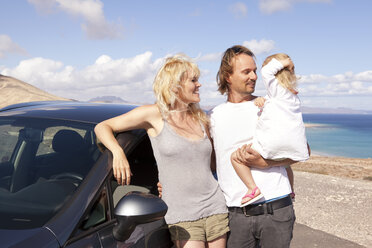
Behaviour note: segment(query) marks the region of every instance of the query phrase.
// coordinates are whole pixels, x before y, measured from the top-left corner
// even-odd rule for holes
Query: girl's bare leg
[[[292,200],[294,200],[295,196],[294,189],[294,176],[293,171],[291,167],[292,166],[287,166],[286,168],[287,174],[289,179],[292,192],[291,195]]]
[[[257,187],[251,173],[250,167],[247,166],[241,163],[236,160],[236,152],[234,152],[231,156],[231,162],[237,174],[246,186],[247,186],[248,190],[246,194],[252,194],[253,190]],[[261,194],[260,190],[257,188],[253,198]],[[247,202],[252,198],[247,198],[243,199],[241,203],[243,204]]]

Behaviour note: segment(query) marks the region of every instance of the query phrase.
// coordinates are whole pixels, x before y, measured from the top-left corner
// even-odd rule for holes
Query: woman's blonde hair
[[[289,90],[292,90],[297,91],[297,82],[298,78],[295,74],[294,67],[292,71],[287,68],[284,68],[278,72],[275,76],[279,83],[281,85],[285,88]],[[263,67],[269,63],[273,58],[280,60],[291,58],[286,54],[282,53],[278,53],[267,57],[263,63],[262,67]]]
[[[177,101],[181,103],[184,102],[179,98],[179,94],[182,93],[182,85],[188,77],[189,73],[193,73],[193,76],[198,77],[200,76],[200,71],[197,65],[193,62],[186,55],[182,54],[177,54],[177,55],[170,57],[166,59],[164,64],[159,70],[156,76],[153,84],[153,88],[156,98],[156,103],[158,106],[163,117],[166,118],[172,111]],[[200,120],[203,124],[208,125],[208,119],[206,114],[200,107],[198,103],[192,103],[187,105],[187,112],[191,114],[196,120]]]

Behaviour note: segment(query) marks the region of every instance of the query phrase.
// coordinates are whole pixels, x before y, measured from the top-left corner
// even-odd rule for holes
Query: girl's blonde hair
[[[166,58],[164,65],[161,67],[156,76],[153,84],[153,88],[156,98],[156,103],[159,108],[163,118],[166,118],[172,111],[177,101],[181,103],[184,102],[179,98],[179,94],[182,93],[182,85],[191,73],[196,77],[200,77],[200,71],[197,65],[189,59],[186,55],[180,54],[170,57]],[[187,105],[187,112],[191,114],[196,120],[200,120],[204,125],[208,125],[208,119],[206,114],[200,107],[198,103],[192,103]]]
[[[295,74],[294,67],[292,71],[287,68],[284,68],[281,70],[275,75],[280,85],[289,90],[292,90],[297,91],[297,82],[298,78]],[[282,53],[278,53],[267,57],[263,63],[262,67],[263,67],[269,63],[273,58],[280,60],[291,58],[286,54]]]

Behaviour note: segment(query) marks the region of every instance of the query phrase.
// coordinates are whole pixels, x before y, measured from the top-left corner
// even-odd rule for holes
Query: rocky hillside
[[[0,109],[9,105],[19,103],[26,102],[39,101],[62,100],[70,100],[65,98],[59,97],[48,93],[33,86],[29,84],[11,77],[0,75]]]

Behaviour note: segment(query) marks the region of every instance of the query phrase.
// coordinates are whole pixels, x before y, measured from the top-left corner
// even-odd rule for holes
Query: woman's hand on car
[[[129,163],[122,149],[119,150],[114,152],[113,153],[113,173],[119,185],[129,185],[131,180],[132,173],[131,172]]]

